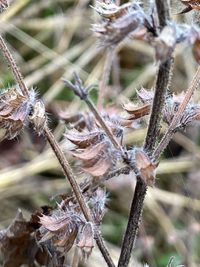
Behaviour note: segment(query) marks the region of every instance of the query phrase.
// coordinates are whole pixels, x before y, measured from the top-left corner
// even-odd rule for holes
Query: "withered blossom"
[[[85,220],[75,198],[68,201],[69,197],[65,196],[61,203],[58,204],[58,208],[54,210],[48,215],[39,215],[39,222],[41,226],[39,229],[38,242],[45,248],[51,248],[52,251],[67,252],[71,249],[73,245],[77,246],[81,249],[83,256],[87,258],[90,255],[95,244],[95,227],[92,222],[89,222]],[[96,223],[100,224],[105,212],[105,191],[101,189],[97,189],[96,191],[92,192],[90,196],[87,194],[85,198],[89,205],[94,218]]]
[[[144,151],[142,150],[137,149],[135,152],[135,159],[136,165],[140,174],[140,175],[144,181],[148,186],[153,186],[155,182],[156,169],[158,165],[158,163],[154,163]]]
[[[30,89],[30,93],[29,96],[25,96],[21,93],[20,89],[16,86],[7,90],[0,94],[0,127],[4,128],[6,132],[5,134],[5,138],[7,138],[11,139],[15,137],[16,137],[26,124],[29,116],[35,103],[36,99],[36,95],[34,91]]]

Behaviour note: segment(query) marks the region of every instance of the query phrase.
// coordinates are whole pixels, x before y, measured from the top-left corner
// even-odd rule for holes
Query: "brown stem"
[[[146,184],[143,181],[140,177],[138,177],[135,189],[135,191],[130,210],[128,223],[124,237],[123,241],[123,245],[121,250],[120,259],[119,257],[118,267],[124,267],[128,266],[133,246],[134,246],[139,226],[140,219],[143,207],[143,204],[147,188]]]
[[[7,47],[6,43],[5,43],[3,38],[0,34],[0,48],[2,51],[7,61],[9,66],[11,69],[13,73],[17,83],[18,83],[20,88],[21,88],[23,94],[27,96],[29,95],[29,91],[24,82],[23,77],[16,64],[14,59],[12,55]]]
[[[66,159],[64,154],[60,148],[54,136],[51,132],[47,125],[45,125],[44,130],[44,134],[48,141],[63,170],[63,172],[68,180],[71,186],[82,211],[84,216],[85,217],[87,221],[91,221],[92,223],[93,219],[90,210],[86,202],[85,201],[80,188],[78,184],[70,166],[67,160]],[[0,48],[2,51],[8,63],[13,72],[15,79],[24,95],[29,96],[29,91],[24,82],[23,77],[19,69],[16,64],[12,55],[6,45],[1,35],[0,38]],[[97,232],[96,238],[97,242],[97,245],[100,246],[99,248],[106,262],[109,267],[115,267],[115,266],[110,256],[108,251],[103,242],[101,235]]]
[[[171,63],[172,61],[170,57],[166,62],[160,64],[159,68],[156,82],[154,98],[148,128],[147,133],[144,144],[144,149],[151,155],[153,151],[159,131],[160,126],[161,116],[164,104],[170,77]],[[120,257],[118,263],[118,267],[127,267],[129,263],[131,255],[132,250],[136,240],[137,236],[138,229],[143,208],[147,187],[142,180],[138,175],[134,194],[128,220],[128,223],[122,245]],[[161,30],[167,24],[167,20],[169,20],[169,9],[167,1],[160,0],[156,0],[157,11]]]
[[[97,105],[98,109],[100,109],[100,111],[103,107],[103,101],[106,94],[106,91],[110,75],[112,65],[113,57],[113,49],[108,48],[106,52],[106,57],[103,69],[103,72],[101,80],[99,84],[99,93]]]
[[[157,161],[162,153],[169,143],[169,142],[174,134],[176,128],[184,112],[187,105],[190,100],[200,81],[200,67],[198,67],[197,71],[188,89],[187,90],[184,98],[178,109],[178,110],[173,119],[168,129],[158,145],[153,154],[153,158]]]
[[[86,97],[84,100],[95,117],[96,120],[98,121],[102,128],[105,132],[111,141],[114,147],[118,149],[121,149],[121,146],[117,140],[114,136],[110,129],[106,124],[104,120],[101,115],[100,115],[98,111],[91,100],[90,99],[89,97]]]

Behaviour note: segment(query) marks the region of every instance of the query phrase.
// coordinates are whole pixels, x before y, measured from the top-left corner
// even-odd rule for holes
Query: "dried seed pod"
[[[148,186],[153,186],[155,182],[155,172],[158,165],[158,163],[155,163],[151,161],[151,160],[146,153],[142,150],[136,150],[135,153],[135,157],[136,165],[142,178],[144,181]]]
[[[28,117],[34,105],[36,100],[36,96],[35,92],[31,89],[29,96],[24,96],[17,87],[13,87],[7,91],[0,94],[0,127],[4,128],[6,131],[5,138],[13,139],[16,135],[20,134],[19,133],[23,128],[26,124],[28,120]]]

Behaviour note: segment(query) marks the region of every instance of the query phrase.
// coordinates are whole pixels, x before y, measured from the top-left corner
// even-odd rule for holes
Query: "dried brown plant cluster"
[[[200,64],[200,30],[198,26],[181,25],[171,20],[169,16],[169,7],[167,1],[157,0],[152,2],[148,12],[144,11],[143,7],[140,3],[130,2],[119,6],[113,1],[97,1],[93,9],[99,13],[101,17],[99,24],[93,25],[93,29],[99,40],[100,46],[106,50],[115,53],[115,48],[126,38],[139,40],[146,43],[155,49],[155,58],[158,65],[158,71],[154,88],[150,90],[142,89],[137,92],[138,99],[135,103],[129,102],[120,107],[97,109],[90,97],[90,87],[85,87],[79,76],[75,73],[73,82],[64,79],[65,86],[88,105],[89,111],[72,114],[68,112],[59,112],[60,118],[64,120],[68,129],[64,135],[65,142],[70,141],[73,145],[73,150],[67,152],[75,158],[77,162],[81,162],[81,170],[87,178],[84,183],[78,184],[77,179],[60,146],[49,128],[44,104],[32,89],[27,88],[23,78],[15,62],[2,37],[0,37],[0,49],[13,72],[17,84],[0,94],[0,127],[5,129],[5,138],[15,138],[27,125],[46,138],[59,162],[65,176],[72,188],[72,192],[60,196],[62,200],[57,202],[56,208],[46,207],[32,215],[30,221],[26,221],[20,211],[8,229],[0,231],[0,247],[4,257],[4,267],[17,267],[22,265],[35,266],[36,261],[40,266],[51,266],[62,267],[66,266],[66,259],[68,254],[73,248],[81,250],[83,258],[87,258],[92,252],[93,247],[97,244],[108,266],[113,267],[115,266],[101,236],[100,228],[105,211],[106,195],[104,181],[123,173],[134,172],[137,180],[128,223],[124,237],[117,267],[128,266],[132,250],[136,239],[145,196],[148,186],[155,185],[156,171],[160,156],[177,130],[184,128],[190,123],[200,119],[200,106],[191,99],[195,89],[199,86],[200,70],[199,65],[187,91],[177,96],[169,91],[173,54],[176,46],[182,42],[187,42],[191,49],[196,62]],[[146,116],[150,116],[146,136],[143,147],[126,147],[123,140],[124,134],[128,128],[132,131],[146,121]],[[182,13],[195,9],[199,11],[200,1],[180,1],[188,7]],[[160,132],[161,123],[167,123],[167,128],[163,136]],[[8,7],[8,1],[0,1],[0,6],[2,10]],[[109,68],[105,68],[102,78],[110,76]],[[101,103],[104,98],[104,93],[100,93]],[[102,84],[107,85],[105,79]],[[108,65],[113,63],[108,61]]]

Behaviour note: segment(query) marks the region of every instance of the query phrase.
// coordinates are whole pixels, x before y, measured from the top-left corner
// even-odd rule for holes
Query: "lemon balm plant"
[[[91,177],[79,185],[75,175],[59,144],[50,130],[44,104],[34,90],[28,88],[18,67],[2,36],[0,36],[0,49],[13,73],[16,84],[1,93],[0,98],[0,125],[5,131],[5,138],[14,138],[22,129],[28,125],[47,140],[60,164],[63,172],[72,189],[71,193],[63,196],[56,209],[49,207],[44,207],[33,215],[29,221],[25,220],[20,211],[9,228],[1,232],[0,236],[2,252],[4,256],[4,266],[20,266],[27,263],[32,267],[36,261],[38,265],[51,266],[66,266],[66,256],[73,246],[81,250],[84,258],[88,257],[96,243],[105,260],[105,265],[114,267],[115,265],[101,235],[101,223],[105,213],[106,195],[104,181],[117,176],[134,172],[137,180],[126,230],[124,235],[118,263],[118,267],[124,267],[128,266],[133,248],[136,240],[145,197],[148,186],[153,186],[155,182],[156,169],[161,155],[177,130],[200,118],[200,105],[192,101],[192,95],[199,85],[200,73],[200,68],[197,64],[197,70],[187,91],[180,95],[174,95],[170,90],[174,53],[174,49],[179,43],[186,42],[190,46],[198,65],[200,61],[200,30],[198,26],[177,24],[170,18],[170,7],[168,1],[156,0],[150,2],[148,12],[144,10],[143,5],[137,2],[129,2],[120,6],[113,1],[96,1],[96,5],[91,7],[101,16],[99,24],[93,24],[93,30],[98,39],[99,45],[106,55],[105,65],[99,87],[98,109],[90,98],[89,93],[93,86],[85,87],[79,76],[75,72],[73,81],[63,79],[65,86],[69,89],[87,105],[89,110],[84,116],[77,114],[73,117],[63,117],[66,121],[71,123],[72,129],[66,132],[64,137],[75,145],[75,150],[70,152],[76,159],[82,163],[82,170]],[[118,47],[126,38],[139,40],[148,44],[155,49],[155,58],[157,62],[158,69],[153,90],[141,89],[138,93],[138,104],[128,103],[122,107],[127,114],[124,118],[119,112],[111,112],[103,106],[106,95],[106,86],[109,79],[114,57]],[[126,128],[131,126],[135,121],[149,115],[147,133],[142,147],[127,148],[122,141]],[[199,1],[180,1],[187,6],[187,12],[200,8]],[[162,121],[166,122],[168,126],[163,136],[159,135]],[[73,267],[78,265],[78,255],[75,253],[71,263]],[[0,1],[1,11],[9,6],[7,1]],[[17,263],[12,260],[17,257]]]

